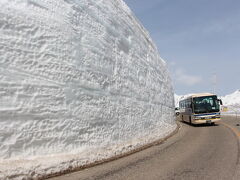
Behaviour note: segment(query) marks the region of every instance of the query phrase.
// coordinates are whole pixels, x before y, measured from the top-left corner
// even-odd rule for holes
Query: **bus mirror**
[[[222,100],[220,99],[217,100],[220,102],[220,105],[223,105]]]

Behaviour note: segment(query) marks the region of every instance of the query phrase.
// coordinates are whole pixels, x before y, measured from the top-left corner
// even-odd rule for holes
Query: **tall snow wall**
[[[174,103],[172,86],[166,64],[160,57],[158,52],[148,33],[138,21],[130,10],[122,0],[0,0],[0,121],[0,158],[1,170],[6,169],[6,163],[15,160],[33,159],[55,155],[80,154],[85,163],[103,158],[100,153],[105,153],[104,157],[109,157],[130,148],[131,149],[167,135],[176,127],[174,119]],[[91,157],[85,152],[92,152]],[[19,165],[19,173],[23,166]],[[11,172],[6,170],[5,174]]]

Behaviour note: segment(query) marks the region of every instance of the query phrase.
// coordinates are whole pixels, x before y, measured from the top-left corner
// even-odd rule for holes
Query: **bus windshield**
[[[194,111],[196,114],[203,113],[219,112],[220,108],[219,103],[217,97],[218,96],[204,96],[206,97],[201,97],[193,98],[194,110]]]

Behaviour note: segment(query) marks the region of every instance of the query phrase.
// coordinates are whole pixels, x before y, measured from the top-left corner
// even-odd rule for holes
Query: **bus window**
[[[215,96],[211,96],[207,97],[200,97],[194,98],[194,105],[195,113],[203,113],[218,112],[220,107],[219,106],[217,99],[217,97]]]

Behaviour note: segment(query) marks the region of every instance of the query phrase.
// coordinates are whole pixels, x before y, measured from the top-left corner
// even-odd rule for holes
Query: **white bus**
[[[188,122],[191,124],[202,124],[204,123],[213,124],[221,119],[220,110],[220,105],[222,105],[222,101],[221,100],[217,98],[217,95],[208,93],[203,93],[201,94],[197,94],[191,95],[181,100],[180,100],[179,104],[180,112],[180,117],[182,121]]]

